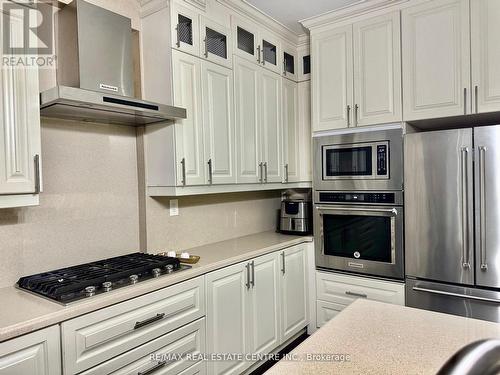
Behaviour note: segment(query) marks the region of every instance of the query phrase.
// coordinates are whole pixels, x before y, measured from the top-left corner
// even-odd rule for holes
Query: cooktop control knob
[[[172,273],[174,269],[173,265],[169,265],[171,264],[167,265],[166,264],[165,269],[167,274],[168,274]]]
[[[107,281],[102,283],[102,287],[105,292],[107,292],[111,291],[112,287],[112,282]]]
[[[94,286],[87,286],[89,287],[85,287],[84,292],[85,290],[85,295],[88,297],[95,295],[96,287]]]
[[[139,278],[138,275],[132,274],[134,275],[130,275],[129,278],[131,284],[135,284],[137,283]]]
[[[152,274],[154,278],[156,278],[160,276],[161,274],[161,269],[159,268],[155,268],[153,269],[152,270]]]

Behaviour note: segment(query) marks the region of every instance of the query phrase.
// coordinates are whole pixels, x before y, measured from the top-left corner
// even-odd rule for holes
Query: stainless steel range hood
[[[58,85],[40,94],[41,116],[84,121],[98,122],[136,126],[168,121],[186,117],[186,109],[141,100],[134,97],[136,85],[134,78],[134,65],[131,20],[127,18],[82,0],[74,0],[71,4],[64,6],[55,16],[55,33],[57,64],[56,80]]]

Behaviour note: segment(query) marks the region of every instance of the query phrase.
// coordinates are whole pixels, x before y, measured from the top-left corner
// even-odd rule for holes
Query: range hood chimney
[[[134,98],[134,75],[131,20],[127,18],[82,0],[74,0],[71,4],[64,6],[55,16],[55,32],[57,63],[57,86],[40,94],[41,110],[42,116],[85,121],[99,122],[137,126],[186,118],[186,109],[141,100]]]

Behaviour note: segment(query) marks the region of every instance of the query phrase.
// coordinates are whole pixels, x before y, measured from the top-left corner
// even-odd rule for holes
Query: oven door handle
[[[365,213],[368,215],[375,213],[380,213],[385,215],[383,216],[389,216],[394,217],[398,215],[398,210],[395,208],[369,208],[347,207],[334,207],[322,205],[315,207],[319,211],[334,211],[340,215],[350,215],[354,212],[360,214]]]

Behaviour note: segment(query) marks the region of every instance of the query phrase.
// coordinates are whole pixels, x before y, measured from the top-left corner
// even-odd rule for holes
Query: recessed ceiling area
[[[367,0],[280,0],[244,0],[248,3],[281,23],[299,35],[306,31],[298,22],[300,20],[327,12],[333,10],[358,3]]]

